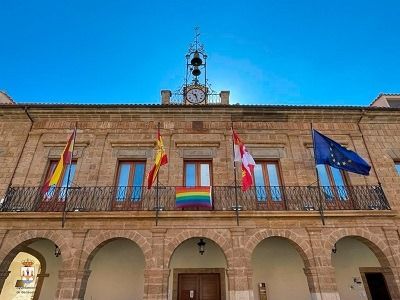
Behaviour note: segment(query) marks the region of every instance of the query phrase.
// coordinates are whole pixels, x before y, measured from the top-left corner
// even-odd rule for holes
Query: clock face
[[[186,95],[186,99],[190,102],[196,104],[200,103],[204,101],[206,96],[205,92],[202,90],[197,88],[193,88],[188,91]]]

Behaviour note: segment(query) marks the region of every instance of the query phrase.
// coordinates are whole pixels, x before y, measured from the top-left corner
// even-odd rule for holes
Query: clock
[[[193,88],[189,90],[188,90],[186,94],[186,100],[193,104],[198,104],[202,103],[205,99],[206,98],[206,94],[205,91],[199,88]]]

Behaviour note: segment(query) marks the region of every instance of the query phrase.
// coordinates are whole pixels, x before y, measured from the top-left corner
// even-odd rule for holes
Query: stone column
[[[77,285],[86,287],[87,282],[91,271],[87,270],[78,271],[78,270],[73,269],[71,270],[59,270],[59,287],[60,287],[57,291],[56,299],[61,300],[83,300],[84,298],[85,289],[80,290],[75,293],[75,286]]]
[[[144,300],[163,300],[167,299],[166,289],[165,282],[168,286],[168,278],[169,270],[159,269],[161,268],[153,269],[145,269],[144,274],[144,284],[145,288],[144,293]]]
[[[340,299],[336,284],[335,271],[331,263],[331,252],[327,253],[326,249],[323,247],[324,241],[322,233],[322,228],[307,228],[313,253],[313,260],[310,266],[305,267],[304,270],[309,287],[311,298],[313,300],[338,300]]]
[[[231,268],[227,270],[228,284],[228,291],[230,300],[253,300],[254,298],[252,289],[249,284],[252,280],[252,271],[246,268]]]
[[[170,104],[170,99],[172,94],[170,90],[161,90],[161,104],[166,105],[166,104]]]
[[[400,242],[400,238],[398,230],[396,227],[384,227],[383,230],[392,255],[391,259],[388,259],[391,266],[387,266],[383,268],[383,274],[385,277],[392,299],[400,299]]]
[[[340,299],[339,295],[337,291],[335,275],[335,271],[333,267],[329,266],[319,266],[315,267],[310,267],[304,268],[304,272],[306,276],[312,300],[338,300]]]
[[[77,230],[73,232],[73,236],[70,242],[71,250],[71,260],[63,263],[62,267],[63,269],[59,271],[59,279],[58,288],[56,294],[56,299],[83,299],[85,291],[88,278],[90,274],[90,270],[85,270],[85,266],[80,266],[80,261],[87,230]],[[63,254],[61,252],[61,257]]]
[[[252,277],[252,270],[249,269],[250,263],[246,257],[244,249],[244,238],[245,228],[231,228],[232,244],[232,252],[234,256],[233,260],[228,262],[229,263],[227,272],[228,280],[228,291],[230,300],[253,300]]]
[[[168,276],[169,270],[164,270],[164,241],[166,229],[162,228],[152,228],[152,261],[146,260],[146,266],[144,278],[144,299],[151,300],[156,300],[167,299],[168,285]]]

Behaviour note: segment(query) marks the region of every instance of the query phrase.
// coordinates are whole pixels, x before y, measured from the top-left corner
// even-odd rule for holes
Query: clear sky
[[[400,1],[334,0],[214,1],[204,0],[200,1],[64,0],[0,0],[0,90],[5,91],[18,102],[109,103],[160,103],[160,89],[176,90],[183,82],[185,71],[185,55],[194,35],[194,26],[201,27],[201,40],[204,44],[208,55],[208,77],[215,90],[231,90],[231,102],[245,104],[278,104],[367,105],[380,93],[400,93]]]

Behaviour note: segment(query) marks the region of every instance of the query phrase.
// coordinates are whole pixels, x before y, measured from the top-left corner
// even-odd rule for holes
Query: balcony
[[[13,187],[9,188],[0,207],[0,212],[54,212],[65,211],[72,212],[127,211],[143,211],[160,210],[168,211],[195,210],[230,211],[234,210],[243,211],[307,211],[330,210],[391,210],[381,186],[320,187],[310,186],[288,186],[276,187],[262,186],[254,187],[243,193],[240,187],[228,186],[212,186],[212,208],[188,207],[183,209],[176,207],[175,199],[176,195],[175,187],[168,186],[149,189],[140,186],[132,187],[124,187],[106,186],[104,187],[85,187],[53,188],[43,195],[40,187]]]

